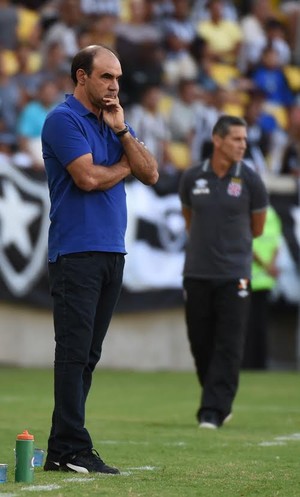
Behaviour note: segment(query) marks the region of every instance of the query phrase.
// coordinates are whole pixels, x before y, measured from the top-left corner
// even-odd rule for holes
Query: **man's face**
[[[117,98],[119,91],[119,80],[122,74],[120,63],[116,56],[110,52],[104,53],[103,52],[94,58],[93,70],[90,76],[85,75],[85,91],[92,105],[98,109],[102,109],[106,107],[105,103],[103,101],[103,97]]]
[[[223,138],[218,136],[215,145],[217,148],[220,155],[226,160],[231,163],[240,161],[243,157],[246,150],[247,144],[247,132],[246,127],[242,126],[237,126],[235,125],[230,127],[229,133]]]

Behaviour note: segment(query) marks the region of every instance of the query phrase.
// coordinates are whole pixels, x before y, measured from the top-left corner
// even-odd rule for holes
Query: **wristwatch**
[[[114,134],[118,137],[121,137],[122,136],[128,132],[129,132],[129,126],[126,124],[124,129]]]

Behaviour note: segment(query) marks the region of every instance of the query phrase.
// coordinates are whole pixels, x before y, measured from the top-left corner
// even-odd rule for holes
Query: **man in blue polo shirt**
[[[65,470],[85,473],[92,472],[116,474],[120,471],[105,464],[93,447],[92,440],[85,426],[85,405],[92,381],[92,374],[100,358],[102,344],[121,290],[125,251],[124,238],[126,227],[126,199],[124,181],[131,174],[148,186],[155,184],[158,178],[157,163],[144,145],[135,137],[134,132],[125,121],[123,109],[118,98],[119,82],[122,72],[119,60],[114,52],[104,46],[89,46],[76,54],[71,65],[71,76],[75,85],[75,92],[48,114],[42,132],[42,145],[51,201],[49,237],[49,279],[52,298],[56,346],[54,370],[54,407],[51,430],[48,442],[48,451],[44,469],[48,471]]]
[[[188,336],[202,393],[197,418],[201,428],[219,428],[231,415],[233,402],[238,388],[239,372],[242,359],[250,299],[250,288],[252,253],[252,240],[263,232],[268,202],[267,192],[260,176],[242,162],[246,148],[247,130],[245,121],[238,117],[222,115],[215,125],[212,133],[213,151],[211,158],[198,166],[193,167],[185,171],[182,176],[179,191],[188,234],[184,272],[185,311]]]

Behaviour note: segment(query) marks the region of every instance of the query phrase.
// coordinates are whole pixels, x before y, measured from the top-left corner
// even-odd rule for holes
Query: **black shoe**
[[[215,429],[219,428],[222,424],[219,413],[215,411],[211,410],[204,410],[201,415],[200,417],[199,428]]]
[[[50,460],[47,456],[44,466],[44,471],[58,471],[60,470],[60,466],[59,462],[54,461]]]
[[[66,462],[60,465],[60,470],[65,471],[69,471],[81,473],[88,473],[93,472],[109,474],[118,474],[120,473],[118,469],[107,465],[104,463],[95,449],[82,451],[70,457],[69,461]]]
[[[217,411],[206,409],[208,410],[203,410],[201,414],[200,413],[199,427],[203,428],[214,429],[219,428],[224,424],[228,423],[232,418],[232,414],[231,412],[224,416],[223,414],[223,416]]]

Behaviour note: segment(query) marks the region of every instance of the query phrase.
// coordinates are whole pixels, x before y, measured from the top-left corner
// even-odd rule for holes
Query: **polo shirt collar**
[[[232,176],[236,177],[240,176],[241,172],[242,162],[240,161],[231,166],[229,170],[228,169],[228,174]],[[209,159],[206,159],[203,164],[202,169],[205,172],[209,172],[207,171],[213,172],[210,161]]]
[[[66,94],[65,96],[66,98],[65,103],[70,106],[75,112],[81,116],[84,116],[89,114],[94,115],[94,114],[83,105],[82,106],[81,102],[76,99],[73,95],[74,94]]]

